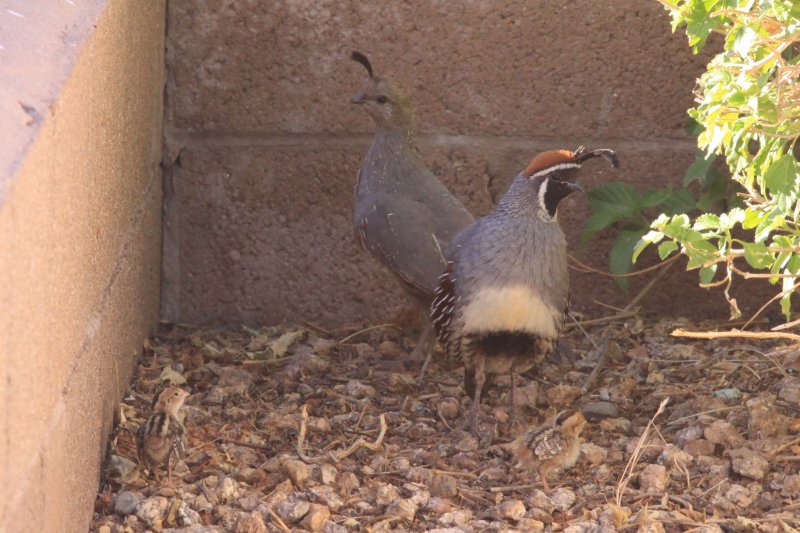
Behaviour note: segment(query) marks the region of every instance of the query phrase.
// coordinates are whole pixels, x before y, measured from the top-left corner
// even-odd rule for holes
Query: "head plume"
[[[351,59],[363,65],[366,69],[370,78],[374,78],[373,70],[370,62],[367,57],[363,54],[357,51],[353,51],[350,56]]]
[[[537,174],[547,172],[552,170],[580,168],[583,162],[594,157],[601,157],[610,162],[613,167],[618,167],[619,163],[615,151],[608,149],[599,149],[591,151],[587,151],[585,147],[581,146],[573,152],[568,150],[553,150],[543,152],[535,156],[523,172],[526,176],[531,177]]]

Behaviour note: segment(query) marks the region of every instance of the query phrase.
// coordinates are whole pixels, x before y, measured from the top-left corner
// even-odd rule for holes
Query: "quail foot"
[[[580,454],[580,443],[579,436],[587,422],[579,410],[565,419],[561,425],[546,425],[530,429],[515,439],[511,446],[514,454],[519,463],[529,471],[537,471],[546,492],[550,490],[547,479],[549,474],[567,470],[574,466]]]
[[[159,467],[166,462],[169,483],[172,481],[172,461],[180,459],[185,452],[185,430],[182,420],[180,410],[189,393],[178,387],[171,386],[161,391],[155,404],[154,411],[144,423],[138,428],[136,441],[138,458],[140,465],[149,469],[157,482],[159,479]]]
[[[473,217],[428,168],[419,152],[414,121],[408,99],[387,77],[375,75],[368,59],[358,51],[350,57],[364,66],[368,73],[362,91],[350,100],[360,106],[373,118],[376,128],[373,141],[358,174],[353,222],[357,238],[363,247],[396,277],[405,291],[426,316],[437,285],[437,278],[444,267],[443,251],[455,234],[473,222]],[[413,352],[415,360],[425,360],[420,375],[420,383],[436,343],[432,325],[424,316],[426,327],[420,336]]]
[[[589,151],[580,146],[576,151],[560,150],[541,153],[517,176],[493,212],[462,231],[452,240],[445,254],[447,263],[431,307],[431,315],[440,342],[449,357],[462,361],[465,367],[465,390],[472,400],[470,426],[477,438],[481,393],[488,376],[501,373],[511,373],[510,409],[512,426],[515,420],[514,393],[516,375],[537,366],[553,348],[563,327],[569,303],[569,282],[565,236],[557,220],[557,207],[562,200],[581,188],[573,179],[584,162],[595,157],[605,158],[614,166],[618,165],[616,154],[608,149]]]

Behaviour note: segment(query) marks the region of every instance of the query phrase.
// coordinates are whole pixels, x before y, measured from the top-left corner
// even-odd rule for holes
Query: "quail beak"
[[[356,104],[363,104],[367,100],[367,96],[365,92],[360,92],[351,98],[351,103]]]

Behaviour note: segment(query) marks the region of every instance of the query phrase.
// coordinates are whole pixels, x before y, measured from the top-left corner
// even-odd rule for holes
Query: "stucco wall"
[[[0,120],[10,141],[2,146],[4,194],[0,198],[0,477],[0,532],[86,531],[91,517],[107,435],[115,409],[129,382],[133,361],[140,352],[142,341],[158,319],[160,255],[161,183],[159,166],[162,138],[164,0],[149,0],[147,4],[122,0],[54,3],[46,6],[24,1],[6,5],[14,14],[0,13],[0,64],[14,64],[14,70],[4,70]]]
[[[167,63],[169,74],[166,126],[167,147],[176,164],[170,173],[165,206],[165,249],[162,313],[169,319],[197,322],[271,322],[309,320],[326,325],[385,320],[407,304],[393,282],[355,243],[349,222],[356,172],[371,140],[372,122],[360,108],[349,105],[349,97],[360,90],[366,71],[347,57],[354,48],[369,55],[377,72],[389,74],[409,93],[422,137],[421,151],[435,171],[475,214],[486,214],[514,176],[537,151],[554,148],[611,147],[618,151],[623,168],[615,172],[600,164],[588,166],[582,180],[589,186],[610,179],[642,185],[679,182],[694,156],[694,143],[683,130],[695,80],[708,58],[693,57],[684,36],[671,34],[668,15],[656,0],[571,1],[551,0],[448,2],[378,2],[314,0],[264,2],[185,0],[169,2]],[[662,313],[698,316],[723,309],[722,300],[696,288],[696,273],[672,276],[646,300],[646,308]],[[573,306],[597,311],[596,300],[618,305],[626,300],[608,279],[573,273]],[[587,199],[573,195],[559,212],[574,250],[586,215]],[[581,257],[605,270],[609,239],[595,241]]]

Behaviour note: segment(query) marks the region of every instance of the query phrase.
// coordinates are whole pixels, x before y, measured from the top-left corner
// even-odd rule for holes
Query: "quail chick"
[[[531,429],[519,436],[512,445],[513,452],[519,463],[530,471],[537,471],[546,491],[550,491],[547,480],[548,474],[567,470],[573,467],[577,461],[580,451],[580,443],[579,436],[587,422],[579,410],[570,416],[560,425],[545,425]]]
[[[478,419],[481,394],[488,374],[511,373],[511,417],[513,425],[515,376],[539,364],[552,349],[562,330],[569,303],[569,283],[565,235],[557,221],[557,209],[560,202],[581,187],[572,179],[585,161],[595,157],[607,159],[614,167],[618,165],[615,152],[607,149],[588,151],[581,147],[574,151],[560,150],[541,153],[517,176],[493,212],[460,232],[451,242],[446,253],[447,262],[431,306],[431,315],[439,340],[448,356],[462,361],[465,366],[465,390],[472,399],[471,424],[473,434],[478,435]]]
[[[185,451],[185,431],[180,410],[189,393],[178,387],[172,386],[165,389],[159,394],[152,413],[148,419],[138,428],[136,441],[139,463],[150,470],[159,482],[159,467],[166,462],[169,482],[172,482],[172,460],[178,460]]]
[[[419,152],[414,121],[408,99],[387,77],[375,75],[368,59],[358,51],[350,57],[364,66],[368,72],[362,91],[350,100],[360,106],[372,117],[376,125],[373,143],[364,160],[358,175],[353,221],[356,236],[365,249],[398,279],[402,287],[426,316],[433,299],[438,277],[445,265],[443,251],[454,236],[473,221],[472,216],[429,169]],[[424,359],[420,382],[436,344],[433,328],[425,316],[426,327],[420,336],[412,355],[417,360]]]

